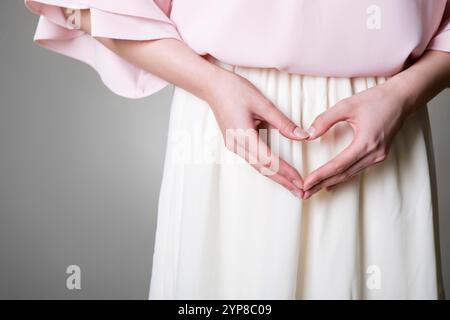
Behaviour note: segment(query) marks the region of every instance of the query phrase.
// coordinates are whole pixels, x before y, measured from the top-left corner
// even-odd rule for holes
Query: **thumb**
[[[274,106],[273,106],[264,113],[264,120],[271,125],[277,129],[278,129],[281,134],[287,138],[295,140],[299,140],[306,139],[308,135],[305,130],[304,130],[298,126],[286,116],[278,109]]]
[[[313,140],[321,136],[326,132],[334,125],[338,122],[346,120],[349,117],[343,105],[338,104],[328,109],[324,112],[318,115],[315,119],[311,125],[306,131],[309,136],[306,140]]]

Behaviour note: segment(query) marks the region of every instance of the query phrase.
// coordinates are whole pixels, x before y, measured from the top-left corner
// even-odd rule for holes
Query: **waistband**
[[[236,73],[240,73],[236,71],[241,71],[244,73],[256,72],[271,73],[286,74],[292,76],[296,76],[312,78],[340,79],[366,79],[370,82],[374,79],[378,84],[386,81],[393,76],[374,76],[366,75],[368,76],[348,77],[331,76],[321,75],[313,75],[294,73],[280,70],[276,68],[265,67],[261,67],[234,65],[220,60],[209,54],[203,56],[206,60],[224,69]]]

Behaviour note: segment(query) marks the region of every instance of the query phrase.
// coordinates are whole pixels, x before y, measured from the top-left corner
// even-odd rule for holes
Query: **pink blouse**
[[[406,64],[421,56],[428,49],[450,52],[450,1],[444,0],[276,0],[68,0],[25,0],[25,4],[33,12],[41,16],[34,39],[39,45],[82,61],[92,66],[99,74],[104,83],[115,93],[130,98],[138,98],[150,95],[166,86],[167,82],[129,63],[99,43],[94,37],[140,40],[171,38],[182,40],[200,55],[209,54],[229,64],[252,67],[270,67],[293,73],[341,77],[372,76],[390,76],[404,69]],[[62,12],[58,7],[91,8],[91,36],[67,24]]]

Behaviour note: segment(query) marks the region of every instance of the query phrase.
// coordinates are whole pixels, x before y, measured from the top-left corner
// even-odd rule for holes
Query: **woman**
[[[229,0],[135,0],[125,1],[87,0],[26,0],[27,7],[41,16],[35,39],[42,46],[88,63],[98,71],[105,84],[115,93],[130,98],[146,97],[170,83],[175,84],[165,165],[160,197],[150,294],[150,299],[432,299],[442,297],[431,176],[433,168],[426,103],[450,84],[450,4],[445,0],[374,0],[311,1]]]

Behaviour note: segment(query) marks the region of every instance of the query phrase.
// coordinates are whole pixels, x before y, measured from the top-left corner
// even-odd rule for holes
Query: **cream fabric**
[[[396,137],[387,159],[331,192],[321,191],[304,202],[259,173],[248,164],[225,148],[213,113],[205,102],[179,88],[175,88],[172,104],[167,152],[160,198],[152,276],[149,299],[436,299],[440,289],[434,233],[429,161],[427,156],[431,155],[427,109],[423,108],[406,122]],[[312,77],[285,73],[270,69],[236,67],[215,61],[219,65],[249,79],[280,109],[295,122],[306,128],[316,116],[343,98],[385,81],[385,77],[349,78]],[[315,142],[293,142],[273,132],[269,140],[275,151],[305,174],[329,160],[350,142],[353,131],[344,123],[340,123]]]

